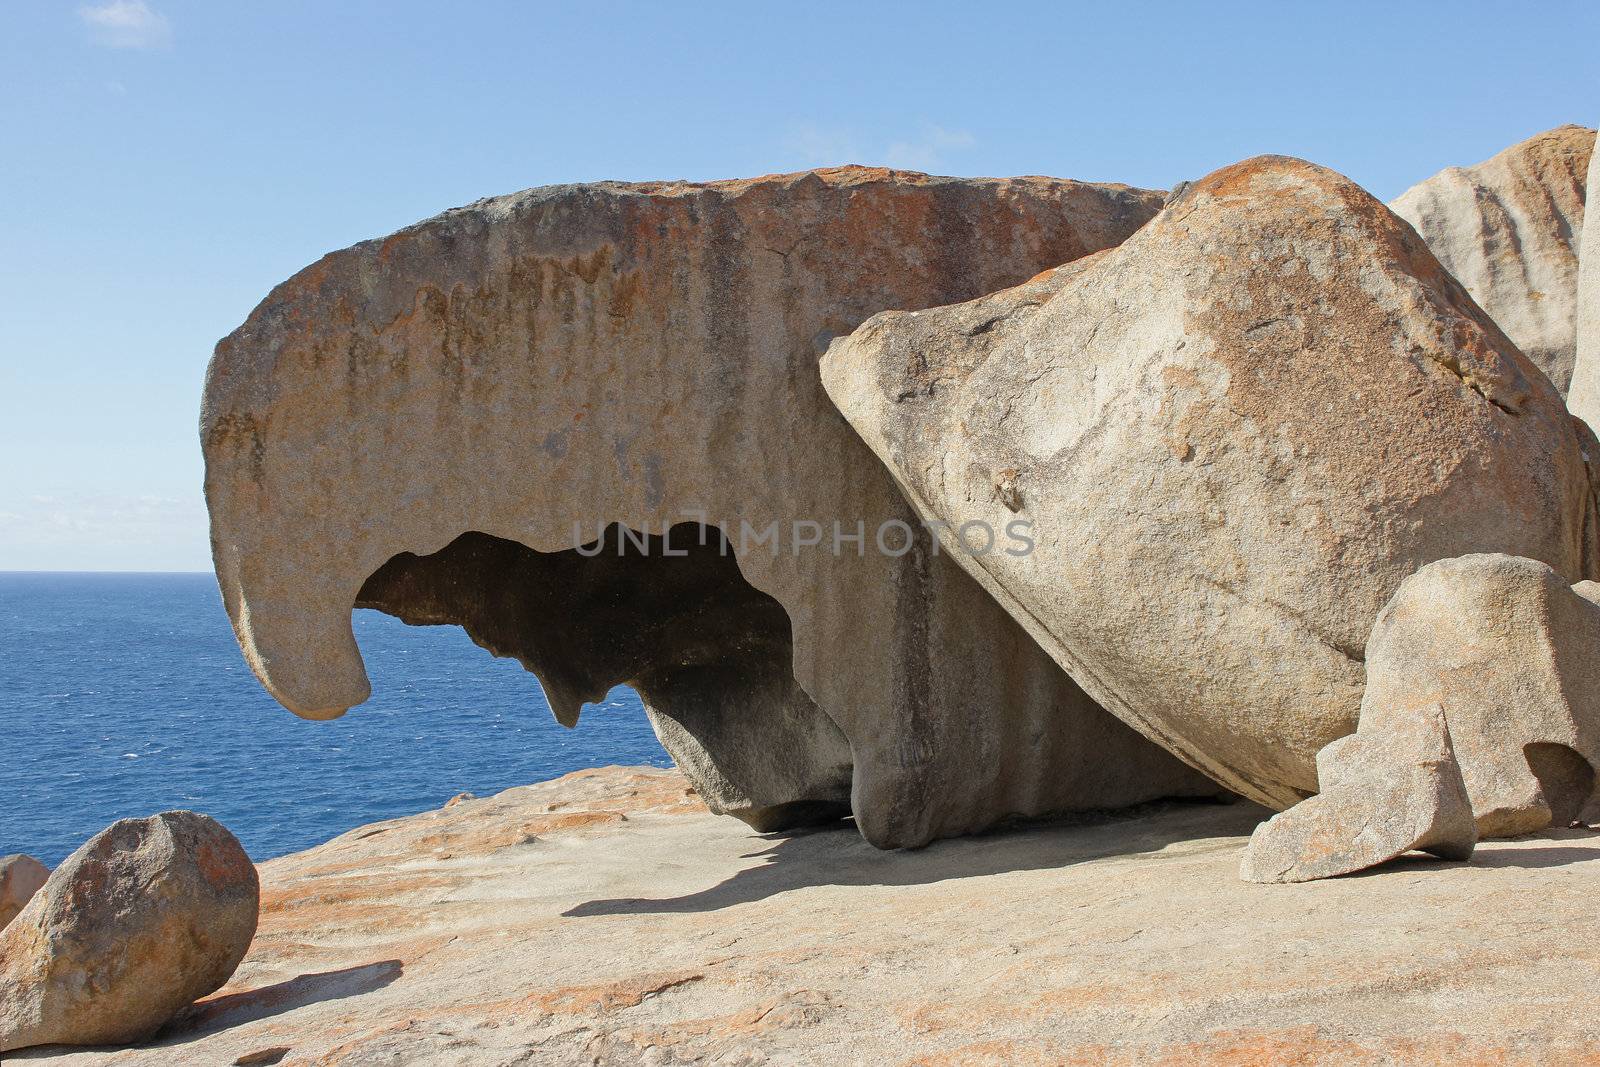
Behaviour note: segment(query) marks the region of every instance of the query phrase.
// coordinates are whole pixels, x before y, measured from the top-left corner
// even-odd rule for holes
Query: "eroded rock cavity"
[[[614,686],[627,683],[639,692],[656,733],[676,762],[690,771],[712,811],[735,815],[763,832],[848,814],[852,762],[847,739],[794,681],[791,625],[780,603],[745,582],[722,531],[687,522],[662,535],[646,535],[611,524],[594,543],[561,552],[536,552],[512,541],[469,532],[431,555],[401,554],[384,565],[362,587],[356,606],[380,609],[412,624],[455,624],[496,655],[516,659],[539,677],[556,718],[568,727],[577,726],[581,705],[599,700]]]

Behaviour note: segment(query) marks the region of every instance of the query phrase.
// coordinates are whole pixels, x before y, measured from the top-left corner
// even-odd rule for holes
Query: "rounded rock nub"
[[[0,857],[0,929],[4,929],[23,909],[35,893],[45,884],[50,872],[42,863],[30,856],[18,854]]]
[[[259,881],[255,868],[234,835],[210,817],[188,811],[170,811],[147,818],[119,820],[78,849],[48,879],[18,917],[0,933],[0,1052],[42,1044],[129,1044],[149,1038],[180,1009],[221,987],[232,975],[253,939],[259,913]]]

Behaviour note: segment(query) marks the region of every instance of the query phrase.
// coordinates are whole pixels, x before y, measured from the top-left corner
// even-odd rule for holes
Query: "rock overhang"
[[[815,372],[819,342],[888,307],[921,307],[975,296],[1122,241],[1160,207],[1161,193],[1037,178],[961,180],[848,168],[735,183],[559,186],[478,203],[323,259],[281,286],[219,348],[208,374],[202,424],[216,564],[225,602],[252,667],[274,697],[306,717],[326,717],[364,700],[369,688],[348,619],[364,585],[398,556],[436,557],[469,532],[539,553],[572,552],[604,525],[657,533],[690,516],[726,535],[745,521],[917,522],[891,480],[827,401]],[[792,675],[798,694],[849,741],[852,809],[874,843],[912,844],[1016,815],[1204,789],[1200,781],[1104,715],[918,527],[916,550],[903,557],[733,552],[741,581],[782,606],[792,623]]]

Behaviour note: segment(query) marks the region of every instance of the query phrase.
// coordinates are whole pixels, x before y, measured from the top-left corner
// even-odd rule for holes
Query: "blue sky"
[[[565,180],[735,177],[846,162],[879,163],[960,175],[1035,173],[1163,187],[1263,151],[1300,155],[1348,173],[1385,200],[1447,165],[1471,163],[1555,124],[1600,120],[1600,4],[1375,3],[1047,4],[597,4],[93,0],[83,3],[8,0],[0,23],[0,569],[208,569],[196,422],[201,379],[211,347],[276,283],[326,252],[486,195]]]

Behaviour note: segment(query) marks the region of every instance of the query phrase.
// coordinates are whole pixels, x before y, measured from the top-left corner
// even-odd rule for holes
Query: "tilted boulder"
[[[1576,339],[1575,308],[1579,267],[1579,239],[1585,223],[1586,180],[1596,136],[1594,129],[1569,124],[1531,137],[1476,165],[1446,169],[1406,191],[1389,206],[1416,229],[1439,260],[1528,357],[1566,394],[1573,372]]]
[[[30,856],[16,854],[0,857],[0,929],[4,928],[23,908],[39,888],[43,886],[49,875],[48,869],[37,860]]]
[[[1442,268],[1413,230],[1348,179],[1300,160],[1266,156],[1228,167],[1192,185],[1126,243],[1010,290],[955,307],[879,315],[831,347],[821,367],[829,395],[898,479],[922,516],[943,521],[947,554],[967,567],[1102,705],[1228,787],[1273,807],[1288,807],[1317,790],[1316,752],[1356,728],[1365,680],[1363,649],[1375,618],[1402,581],[1424,563],[1481,550],[1538,558],[1572,581],[1594,572],[1595,516],[1577,430],[1556,390]],[[1033,521],[1031,554],[961,552],[962,522]]]
[[[62,863],[16,919],[0,933],[0,1052],[44,1044],[102,1045],[135,1043],[149,1038],[180,1009],[221,987],[233,974],[254,936],[260,909],[257,871],[232,834],[207,816],[175,810],[144,819],[121,820],[95,836]]]
[[[275,698],[306,718],[335,717],[370,694],[350,620],[356,603],[418,623],[451,623],[538,674],[562,723],[619,682],[636,686],[663,741],[711,805],[765,830],[852,812],[874,845],[905,846],[984,827],[1007,815],[1115,805],[1214,788],[1098,709],[920,527],[888,474],[826,400],[815,367],[826,342],[880,310],[966,299],[1122,241],[1160,208],[1160,193],[1039,178],[970,181],[847,168],[737,182],[565,185],[484,201],[326,257],[277,288],[218,349],[208,374],[201,425],[215,562],[224,600],[249,664]]]
[[[1586,421],[1590,427],[1600,429],[1600,211],[1585,214],[1580,254],[1576,315],[1577,350],[1573,380],[1569,395],[1569,405],[1573,413]],[[1600,195],[1600,152],[1591,156],[1587,183],[1589,202]]]

